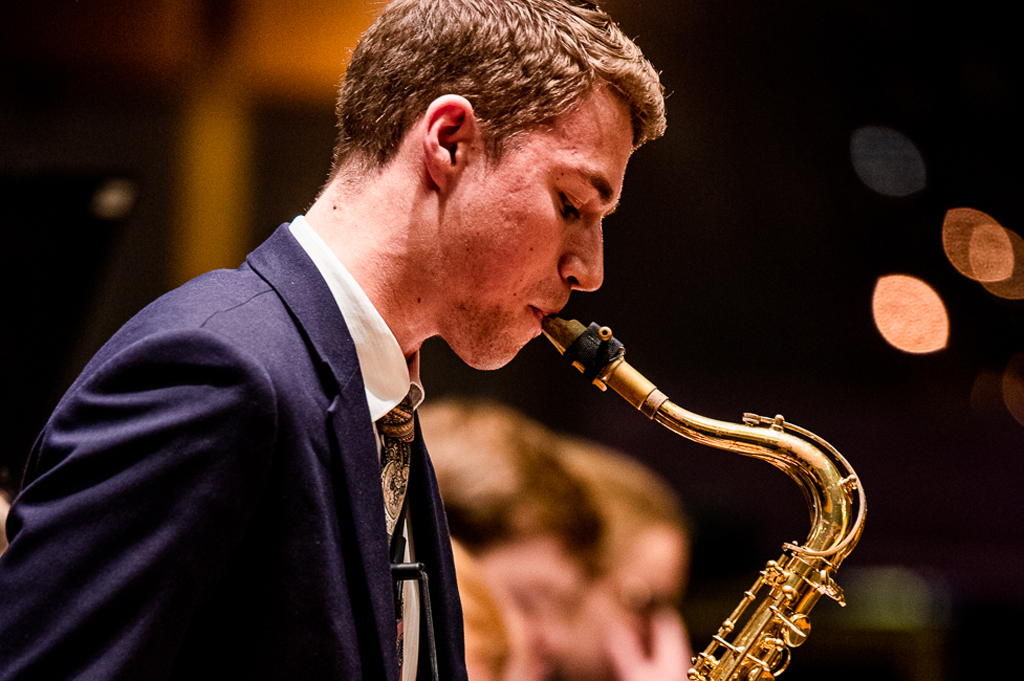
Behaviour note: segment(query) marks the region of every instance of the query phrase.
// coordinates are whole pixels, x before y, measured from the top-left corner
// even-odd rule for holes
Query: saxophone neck
[[[546,336],[569,361],[601,390],[612,389],[646,416],[691,441],[766,461],[782,470],[800,485],[806,496],[812,515],[813,529],[805,547],[793,547],[804,555],[840,559],[857,543],[863,523],[866,506],[863,489],[851,467],[837,450],[816,435],[786,422],[781,416],[770,419],[747,413],[742,424],[711,419],[688,411],[673,403],[651,382],[624,359],[625,349],[608,328],[595,323],[585,326],[578,321],[549,316],[544,319],[542,327]],[[857,505],[856,519],[851,515]]]

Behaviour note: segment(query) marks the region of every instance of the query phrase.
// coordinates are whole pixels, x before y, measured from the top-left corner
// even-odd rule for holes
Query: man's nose
[[[604,278],[603,255],[603,235],[601,221],[596,219],[592,224],[576,231],[568,238],[567,247],[561,262],[561,274],[564,280],[568,282],[573,290],[594,291],[601,287]]]

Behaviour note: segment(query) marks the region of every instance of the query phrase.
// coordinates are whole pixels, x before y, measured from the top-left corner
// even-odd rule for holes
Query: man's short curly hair
[[[340,133],[335,147],[332,177],[341,167],[356,163],[364,169],[382,168],[393,158],[405,133],[436,98],[449,93],[468,99],[482,128],[489,158],[498,160],[516,136],[567,113],[600,83],[612,87],[631,111],[634,147],[663,134],[665,127],[664,92],[657,73],[638,48],[607,15],[593,3],[576,0],[396,0],[387,6],[362,38],[354,52],[335,105]]]

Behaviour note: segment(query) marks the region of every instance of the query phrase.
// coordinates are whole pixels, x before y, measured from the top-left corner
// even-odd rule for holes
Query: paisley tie
[[[381,438],[381,477],[386,525],[392,562],[404,562],[404,543],[400,523],[408,484],[411,444],[414,438],[414,404],[419,400],[419,388],[413,384],[406,398],[376,422]],[[403,582],[396,582],[395,593],[395,613],[397,628],[397,652],[400,674],[404,654],[403,617]]]

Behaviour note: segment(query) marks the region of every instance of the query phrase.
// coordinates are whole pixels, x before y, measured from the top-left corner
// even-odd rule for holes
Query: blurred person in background
[[[559,667],[559,678],[568,681],[609,681],[615,679],[657,679],[661,681],[684,678],[692,657],[689,638],[678,610],[688,579],[691,546],[688,522],[678,495],[666,481],[644,465],[626,455],[593,442],[577,439],[564,439],[559,449],[560,457],[572,474],[585,485],[601,515],[603,531],[600,545],[598,577],[588,594],[584,616],[598,635],[581,641]]]
[[[448,400],[421,409],[422,428],[428,440],[452,535],[473,554],[493,588],[506,590],[527,624],[528,641],[545,665],[545,678],[555,680],[675,681],[685,679],[690,662],[688,638],[676,608],[686,581],[688,542],[680,502],[665,482],[631,460],[592,443],[560,435],[513,410],[491,402]],[[642,498],[648,488],[652,500]]]

